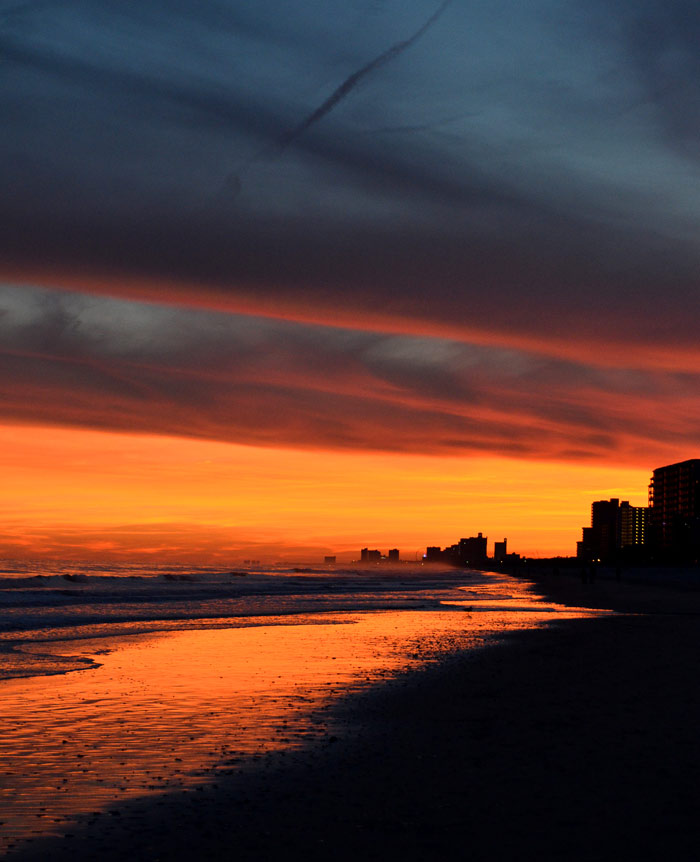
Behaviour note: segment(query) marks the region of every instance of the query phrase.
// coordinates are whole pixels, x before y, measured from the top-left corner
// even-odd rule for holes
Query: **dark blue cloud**
[[[693,362],[700,298],[697,288],[700,169],[697,163],[697,10],[689,2],[616,4],[503,0],[499,4],[394,0],[289,4],[268,0],[255,3],[74,0],[64,3],[5,3],[0,6],[0,111],[7,120],[0,144],[1,221],[0,249],[7,274],[61,284],[287,316],[458,335],[512,343],[541,343],[543,349],[611,352],[641,351],[661,357],[682,351]]]
[[[636,108],[640,110],[646,109],[653,113],[665,135],[665,142],[683,156],[697,161],[699,156],[698,141],[700,134],[700,54],[698,47],[700,36],[700,7],[689,0],[677,0],[668,4],[642,2],[621,4],[620,8],[612,10],[613,20],[617,20],[622,42],[644,89],[644,93]]]

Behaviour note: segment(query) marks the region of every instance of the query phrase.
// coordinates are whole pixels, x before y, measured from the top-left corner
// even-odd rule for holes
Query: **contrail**
[[[301,135],[325,116],[355,88],[361,80],[395,58],[409,48],[427,32],[443,14],[454,0],[444,0],[438,8],[412,36],[393,45],[345,79],[322,104],[310,114],[296,127],[278,140],[273,148],[267,148],[249,157],[238,169],[227,176],[225,184],[225,195],[236,198],[243,187],[242,181],[248,169],[257,162],[272,158],[275,155],[280,155]]]
[[[288,147],[292,142],[325,116],[353,90],[361,80],[398,56],[413,45],[418,40],[433,26],[451,4],[453,0],[445,0],[440,6],[423,24],[412,36],[395,44],[345,79],[325,101],[302,121],[299,125],[280,140],[278,146],[281,151]]]

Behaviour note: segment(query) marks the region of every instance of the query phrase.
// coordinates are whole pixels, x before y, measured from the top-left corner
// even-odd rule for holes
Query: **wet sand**
[[[694,859],[700,839],[700,716],[698,599],[687,591],[597,583],[586,587],[567,577],[541,583],[555,598],[594,607],[612,601],[618,609],[633,608],[637,614],[562,621],[549,627],[504,635],[500,642],[481,651],[451,654],[421,670],[410,670],[378,687],[354,693],[332,707],[328,735],[292,750],[272,752],[261,762],[250,762],[199,787],[123,802],[79,823],[68,837],[40,839],[10,854],[15,859],[349,859],[399,856],[410,859]]]
[[[572,606],[610,609],[625,613],[666,614],[679,615],[700,613],[700,567],[676,568],[628,568],[598,567],[593,581],[582,579],[579,566],[572,570],[559,570],[548,566],[542,568],[530,567],[525,574],[526,581],[530,582],[550,600]]]
[[[333,705],[338,699],[455,652],[473,649],[506,630],[535,626],[557,614],[559,618],[577,617],[581,612],[551,605],[540,606],[522,594],[522,584],[501,579],[488,588],[461,588],[431,610],[324,613],[251,619],[194,620],[189,629],[96,636],[52,641],[23,639],[20,656],[32,655],[53,673],[55,658],[83,671],[3,680],[0,684],[2,711],[0,718],[0,854],[47,836],[71,836],[79,825],[95,826],[107,808],[115,812],[126,800],[201,791],[205,786],[244,767],[307,748],[332,736]],[[12,653],[9,671],[25,668]]]

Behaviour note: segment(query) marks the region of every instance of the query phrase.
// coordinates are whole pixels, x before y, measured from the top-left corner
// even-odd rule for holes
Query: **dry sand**
[[[435,859],[504,860],[695,859],[700,845],[700,688],[699,595],[691,591],[606,582],[584,585],[573,577],[546,578],[539,584],[556,600],[584,606],[610,606],[647,613],[560,622],[554,627],[507,636],[503,642],[479,652],[460,655],[339,703],[335,735],[292,755],[278,755],[217,780],[217,786],[124,803],[81,824],[69,838],[41,840],[8,858],[53,860],[316,859]]]

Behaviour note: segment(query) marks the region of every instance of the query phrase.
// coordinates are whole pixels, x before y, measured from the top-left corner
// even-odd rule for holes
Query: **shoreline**
[[[700,644],[693,608],[700,607],[700,597],[664,587],[649,589],[631,583],[586,585],[568,576],[536,578],[535,588],[554,600],[589,608],[611,600],[624,615],[556,622],[535,630],[506,634],[501,641],[478,651],[454,655],[343,700],[332,708],[333,734],[318,745],[261,760],[198,790],[125,803],[73,829],[73,837],[40,840],[8,854],[8,860],[253,858],[320,859],[384,858],[392,854],[415,860],[457,855],[472,859],[547,859],[692,858],[700,833],[696,818],[700,749],[696,741],[700,704],[694,688]]]

